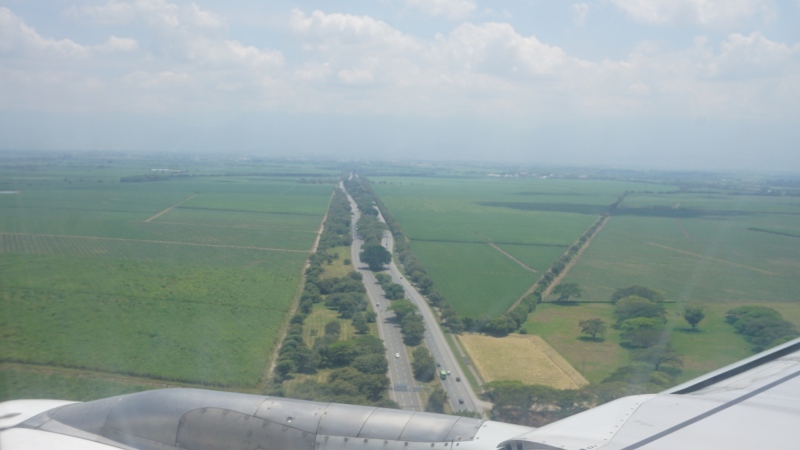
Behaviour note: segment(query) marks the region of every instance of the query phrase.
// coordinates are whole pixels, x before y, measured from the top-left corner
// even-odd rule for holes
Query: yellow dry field
[[[513,334],[506,337],[500,338],[477,334],[464,334],[458,337],[462,345],[468,353],[484,382],[500,380],[517,380],[527,384],[535,384],[544,385],[559,389],[575,389],[590,384],[567,361],[538,336]]]

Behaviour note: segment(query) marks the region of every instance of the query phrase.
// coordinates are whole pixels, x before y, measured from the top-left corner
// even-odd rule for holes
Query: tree
[[[366,245],[359,256],[362,262],[366,263],[371,271],[379,271],[383,269],[383,265],[391,262],[391,253],[389,252],[381,245],[372,244],[370,245]]]
[[[594,318],[590,319],[579,321],[579,325],[582,333],[590,336],[593,340],[597,339],[598,335],[602,337],[606,329],[606,325],[604,320],[600,318]]]
[[[615,304],[620,300],[626,297],[632,296],[636,296],[644,298],[653,302],[659,303],[664,301],[664,297],[661,293],[639,285],[634,285],[624,288],[620,288],[615,290],[611,297],[611,303]]]
[[[664,345],[658,345],[648,348],[637,350],[633,352],[632,356],[634,360],[651,364],[654,366],[654,370],[658,370],[664,364],[675,366],[683,366],[683,359],[669,342]]]
[[[412,368],[415,379],[425,382],[433,380],[436,370],[436,365],[435,361],[426,347],[420,346],[414,350],[413,355]]]
[[[341,326],[340,322],[336,320],[329,321],[331,322],[326,323],[324,329],[325,335],[329,335],[334,336],[338,338],[341,332]]]
[[[626,320],[634,318],[657,318],[664,322],[666,311],[663,305],[659,303],[652,302],[644,298],[636,296],[629,296],[617,302],[613,313],[618,325]]]
[[[441,387],[437,386],[432,391],[424,411],[430,412],[439,413],[444,413],[444,405],[448,399],[448,395]]]
[[[390,300],[397,300],[402,298],[405,296],[405,292],[402,286],[395,283],[391,283],[384,286],[385,297]]]
[[[664,320],[660,318],[637,317],[623,321],[619,326],[620,331],[621,345],[632,348],[648,348],[658,343],[664,333]]]
[[[388,309],[394,312],[401,322],[405,316],[410,314],[414,314],[417,310],[416,305],[407,299],[404,299],[393,302]]]
[[[578,298],[582,297],[582,290],[577,283],[561,283],[555,287],[552,291],[553,294],[558,295],[556,302],[565,302],[569,301],[571,297]]]
[[[369,331],[369,327],[367,323],[367,320],[364,313],[360,312],[353,315],[352,319],[352,323],[356,333],[361,334],[365,334]]]
[[[503,314],[488,321],[483,327],[482,331],[488,334],[500,337],[506,336],[518,328],[517,322],[507,314]]]
[[[401,323],[401,332],[403,335],[403,341],[406,345],[413,346],[419,345],[422,341],[424,337],[425,329],[423,318],[416,314],[409,314],[404,316]]]
[[[361,372],[368,374],[385,374],[388,369],[388,363],[385,354],[367,354],[356,357],[353,361],[351,365]]]
[[[701,320],[702,321],[705,316],[705,312],[703,307],[695,305],[690,305],[685,308],[683,312],[683,317],[691,327],[694,331]]]

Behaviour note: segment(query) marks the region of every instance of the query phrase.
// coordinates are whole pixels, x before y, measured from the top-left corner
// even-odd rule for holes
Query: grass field
[[[75,401],[89,401],[111,396],[126,394],[154,388],[155,386],[85,377],[79,373],[69,375],[58,373],[42,373],[29,370],[21,370],[5,367],[0,367],[0,402],[15,399],[59,399]]]
[[[460,314],[473,317],[492,317],[502,313],[522,295],[560,255],[584,233],[602,211],[627,189],[652,188],[656,185],[600,180],[570,180],[527,178],[472,177],[455,178],[377,177],[372,186],[410,239],[412,249],[428,271],[436,287]],[[526,270],[506,255],[486,243],[492,243],[537,272]]]
[[[571,306],[542,303],[523,326],[528,333],[540,336],[592,383],[598,383],[619,367],[628,364],[629,351],[619,345],[619,332],[610,327],[613,322],[613,305],[585,303]],[[733,328],[724,321],[726,312],[734,307],[753,303],[745,302],[728,303],[705,303],[706,316],[694,333],[679,314],[682,305],[668,304],[668,331],[670,340],[683,358],[684,366],[680,381],[688,380],[752,355],[749,344],[740,336],[733,332]],[[609,326],[604,340],[598,342],[582,339],[578,321],[596,317],[603,318]],[[765,302],[761,304],[778,310],[785,319],[800,325],[800,304]]]
[[[493,317],[502,313],[530,286],[535,282],[538,276],[524,269],[512,260],[485,243],[463,244],[432,242],[420,242],[412,241],[412,249],[436,283],[436,287],[461,314],[474,317]]]
[[[244,166],[226,173],[240,171],[251,176],[192,176],[156,182],[119,183],[120,177],[150,172],[128,160],[110,168],[106,160],[90,168],[71,162],[43,164],[28,172],[0,167],[0,186],[19,193],[0,195],[0,333],[3,337],[0,361],[92,371],[94,376],[59,382],[60,373],[38,373],[25,383],[15,371],[4,370],[9,384],[20,393],[50,392],[44,383],[54,383],[73,394],[58,397],[88,399],[93,385],[101,397],[119,387],[112,381],[121,374],[168,381],[249,389],[262,378],[301,277],[301,272],[329,199],[332,185],[297,183],[301,170],[289,169],[274,176],[252,176],[260,169]],[[194,165],[186,173],[213,173],[218,167]],[[167,167],[171,164],[155,160],[139,163],[151,167]],[[107,373],[107,381],[97,377]]]
[[[539,384],[561,389],[573,389],[589,384],[573,367],[553,350],[547,343],[537,336],[513,334],[503,338],[498,338],[477,334],[464,334],[459,336],[459,340],[469,355],[482,378],[487,382],[499,380],[514,380],[529,384]]]
[[[796,237],[754,231],[750,228],[800,228],[800,216],[766,213],[753,213],[724,216],[705,216],[686,218],[646,216],[644,211],[612,217],[564,281],[579,283],[584,290],[584,301],[607,301],[615,288],[638,284],[662,291],[668,300],[698,302],[748,301],[753,302],[777,301],[796,302],[800,284],[800,241]],[[778,209],[786,208],[785,202]]]

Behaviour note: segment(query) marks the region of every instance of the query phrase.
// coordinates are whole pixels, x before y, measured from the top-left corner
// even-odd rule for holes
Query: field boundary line
[[[749,266],[731,261],[726,260],[709,256],[707,256],[692,252],[652,242],[645,242],[649,245],[693,256],[700,258],[727,264],[742,268],[747,269],[766,275],[778,276],[778,274],[770,271]]]
[[[169,207],[161,211],[147,219],[143,221],[146,222],[150,222],[164,214],[166,214],[179,205],[193,198],[199,194],[193,194],[188,197]]]
[[[602,229],[610,218],[610,215],[597,219],[601,221],[600,224],[594,232],[579,249],[574,256],[559,275],[555,277],[549,286],[542,294],[542,300],[547,296],[552,289],[554,287],[559,283],[575,263],[579,260],[581,255],[590,244],[593,239]],[[518,306],[523,299],[534,292],[538,286],[539,282],[544,278],[545,273],[530,287],[508,308],[506,312],[509,312]]]
[[[564,278],[570,270],[580,259],[583,253],[590,245],[595,236],[597,236],[610,219],[611,216],[606,216],[601,218],[600,224],[595,231],[586,241],[583,246],[581,246],[575,255],[564,268],[560,274],[554,278],[552,282],[545,290],[542,294],[543,299],[547,297],[550,293]]]
[[[248,226],[241,226],[221,225],[203,224],[199,224],[187,222],[173,222],[159,221],[158,224],[193,226],[200,227],[227,228],[235,229],[240,230],[260,230],[264,227]],[[307,230],[309,231],[296,230],[289,228],[281,229],[279,230],[283,231],[289,231],[299,233],[303,233],[316,234],[318,230]],[[276,228],[271,228],[271,230],[276,230]],[[139,222],[137,221],[131,221],[134,222]]]
[[[125,375],[112,372],[107,372],[94,369],[83,369],[42,364],[23,363],[15,362],[2,362],[0,365],[0,371],[15,370],[36,373],[72,376],[77,378],[96,379],[131,385],[151,386],[161,388],[196,386],[204,386],[200,383],[178,382],[168,382],[161,380],[146,377]]]
[[[533,273],[538,273],[538,271],[530,267],[512,255],[495,244],[479,233],[474,233],[479,236],[486,241],[486,243],[519,265],[524,269]]]
[[[540,336],[532,335],[530,337],[540,349],[547,359],[551,361],[558,369],[578,387],[585,386],[590,384],[575,368],[542,338]]]
[[[678,226],[681,230],[685,237],[689,240],[691,240],[691,236],[685,228],[679,218],[674,219],[676,220]]]
[[[307,253],[307,250],[302,250],[275,248],[268,247],[242,246],[219,244],[206,244],[186,242],[149,240],[137,239],[90,236],[65,235],[47,234],[15,233],[0,233],[0,236],[19,236],[42,237],[72,238],[77,239],[100,240],[153,243],[158,244],[181,245],[204,247],[258,250],[269,251],[276,251],[302,253]]]
[[[318,230],[317,235],[306,260],[301,269],[301,277],[294,294],[290,308],[284,320],[279,333],[279,339],[276,339],[269,359],[261,378],[257,383],[257,389],[260,393],[269,385],[278,357],[279,352],[288,331],[291,318],[297,313],[300,298],[306,283],[306,270],[309,269],[311,256],[316,252],[322,235],[332,201],[336,192],[337,186],[332,191]]]

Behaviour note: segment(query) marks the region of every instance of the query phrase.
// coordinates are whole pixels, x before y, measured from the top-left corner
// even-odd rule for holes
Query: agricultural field
[[[527,333],[541,337],[592,383],[599,383],[616,369],[629,363],[629,351],[619,345],[619,332],[609,326],[602,341],[594,341],[582,338],[578,322],[595,317],[603,319],[609,325],[613,324],[613,306],[607,303],[586,303],[570,306],[564,306],[551,303],[541,303],[523,327]],[[740,360],[752,355],[749,345],[742,336],[735,334],[732,327],[724,321],[726,312],[738,306],[753,304],[749,302],[733,303],[704,303],[706,316],[694,332],[680,315],[682,304],[667,304],[668,337],[683,359],[683,372],[677,381],[686,381]],[[786,303],[764,302],[759,304],[778,310],[785,319],[800,325],[800,305]]]
[[[0,190],[13,193],[0,195],[0,332],[4,339],[0,351],[0,374],[4,380],[1,399],[51,392],[50,385],[59,386],[62,398],[87,399],[143,388],[113,381],[116,377],[253,390],[264,375],[300,282],[302,269],[321,224],[334,185],[299,182],[301,177],[338,176],[338,171],[271,164],[194,163],[128,159],[122,161],[98,160],[85,156],[80,159],[34,159],[28,164],[0,166]],[[151,173],[148,167],[162,167],[184,163],[186,175],[149,182],[119,182],[122,177]],[[25,378],[26,366],[58,368]],[[82,378],[79,370],[92,371],[93,377]],[[77,370],[75,375],[62,375],[63,370]]]
[[[588,384],[587,380],[545,342],[539,336],[513,334],[503,338],[499,338],[477,334],[463,334],[458,337],[465,350],[469,355],[483,380],[487,382],[502,380],[520,381],[527,384],[539,384],[561,389],[575,389]]]
[[[493,317],[502,313],[533,285],[549,266],[594,223],[598,216],[626,190],[675,190],[671,186],[607,180],[572,179],[509,178],[472,175],[446,178],[424,177],[372,177],[373,188],[410,239],[411,248],[428,271],[436,287],[460,314],[476,318]]]
[[[644,202],[636,196],[627,198],[618,212],[611,218],[563,281],[578,283],[584,290],[583,301],[607,301],[614,289],[636,284],[661,291],[669,301],[686,302],[796,302],[800,284],[800,239],[787,234],[800,229],[800,213],[790,214],[785,211],[792,209],[800,210],[800,200],[764,197],[725,196],[721,199],[710,199],[704,194],[695,199],[685,195],[673,204],[679,207],[661,208],[664,200]],[[691,209],[684,204],[697,205]]]
[[[506,256],[486,244],[474,243],[414,242],[410,247],[428,269],[429,276],[435,281],[437,287],[462,314],[473,317],[492,317],[503,313],[516,298],[527,289],[538,279],[538,275],[524,269]]]
[[[618,367],[627,364],[628,351],[619,346],[618,332],[610,328],[603,343],[580,340],[578,321],[596,316],[613,324],[612,307],[608,302],[615,289],[633,285],[642,285],[662,292],[667,301],[670,340],[684,359],[682,380],[689,379],[751,355],[750,345],[723,321],[726,311],[742,305],[762,305],[779,310],[785,319],[800,326],[800,303],[796,300],[800,286],[800,240],[791,234],[800,232],[800,201],[795,197],[781,197],[714,194],[705,193],[630,194],[562,281],[577,283],[584,292],[577,305],[565,306],[542,303],[524,326],[527,332],[541,336],[574,365],[592,382],[599,382]],[[698,332],[691,332],[679,313],[686,303],[698,303],[706,309],[706,316]]]

